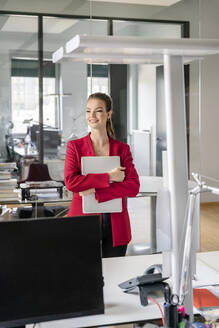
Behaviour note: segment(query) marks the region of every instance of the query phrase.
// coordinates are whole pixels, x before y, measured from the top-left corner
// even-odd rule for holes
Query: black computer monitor
[[[37,133],[39,132],[39,128],[40,129],[38,124],[32,124],[34,125],[30,126],[30,132],[31,142],[34,144],[36,144],[37,140]]]
[[[61,145],[61,131],[55,128],[50,128],[44,127],[43,129],[44,147],[47,148],[56,148],[60,145]],[[39,149],[39,133],[40,129],[39,125],[35,124],[31,126],[30,127],[30,132],[31,142],[37,146]]]
[[[58,319],[104,313],[102,266],[101,261],[99,215],[68,218],[43,218],[4,222],[0,222],[0,327],[12,327],[12,326]]]
[[[48,129],[44,129],[43,131],[44,143],[44,147],[47,148],[57,148],[61,143],[61,135],[59,130]]]

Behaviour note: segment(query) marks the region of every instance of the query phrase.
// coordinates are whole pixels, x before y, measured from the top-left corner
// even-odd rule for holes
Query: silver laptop
[[[120,156],[93,156],[91,157],[82,157],[81,160],[82,174],[85,175],[89,173],[105,173],[117,167],[120,167]],[[122,212],[122,198],[119,198],[104,202],[98,203],[96,199],[94,194],[89,195],[82,197],[82,203],[83,213],[103,213]]]

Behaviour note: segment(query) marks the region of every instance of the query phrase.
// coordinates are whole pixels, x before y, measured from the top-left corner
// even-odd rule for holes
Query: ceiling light
[[[106,63],[141,64],[145,63],[154,64],[159,64],[163,63],[163,55],[167,54],[183,56],[185,63],[199,59],[205,55],[219,53],[219,40],[186,39],[156,39],[141,37],[108,36],[99,36],[77,35],[65,44],[67,45],[58,49],[53,55],[53,62],[58,62],[63,59],[67,61],[91,63]]]
[[[94,2],[101,2],[120,3],[141,5],[145,5],[162,6],[170,6],[182,0],[94,0]]]

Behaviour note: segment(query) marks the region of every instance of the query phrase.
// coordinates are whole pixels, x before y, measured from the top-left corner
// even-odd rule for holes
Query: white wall
[[[206,176],[219,180],[219,149],[217,145],[219,138],[219,55],[214,55],[202,61],[201,66],[201,99],[200,97],[201,105],[200,119],[201,135],[201,172]],[[200,38],[219,38],[219,3],[217,0],[205,1],[200,1]],[[219,201],[219,197],[207,194],[201,199],[207,201]],[[204,180],[210,184],[219,187],[219,182],[215,182],[207,179]]]

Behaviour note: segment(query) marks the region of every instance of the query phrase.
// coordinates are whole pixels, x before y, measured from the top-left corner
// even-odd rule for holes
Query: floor
[[[200,250],[201,252],[210,251],[214,251],[219,250],[219,202],[214,202],[216,203],[202,203],[200,209]]]

